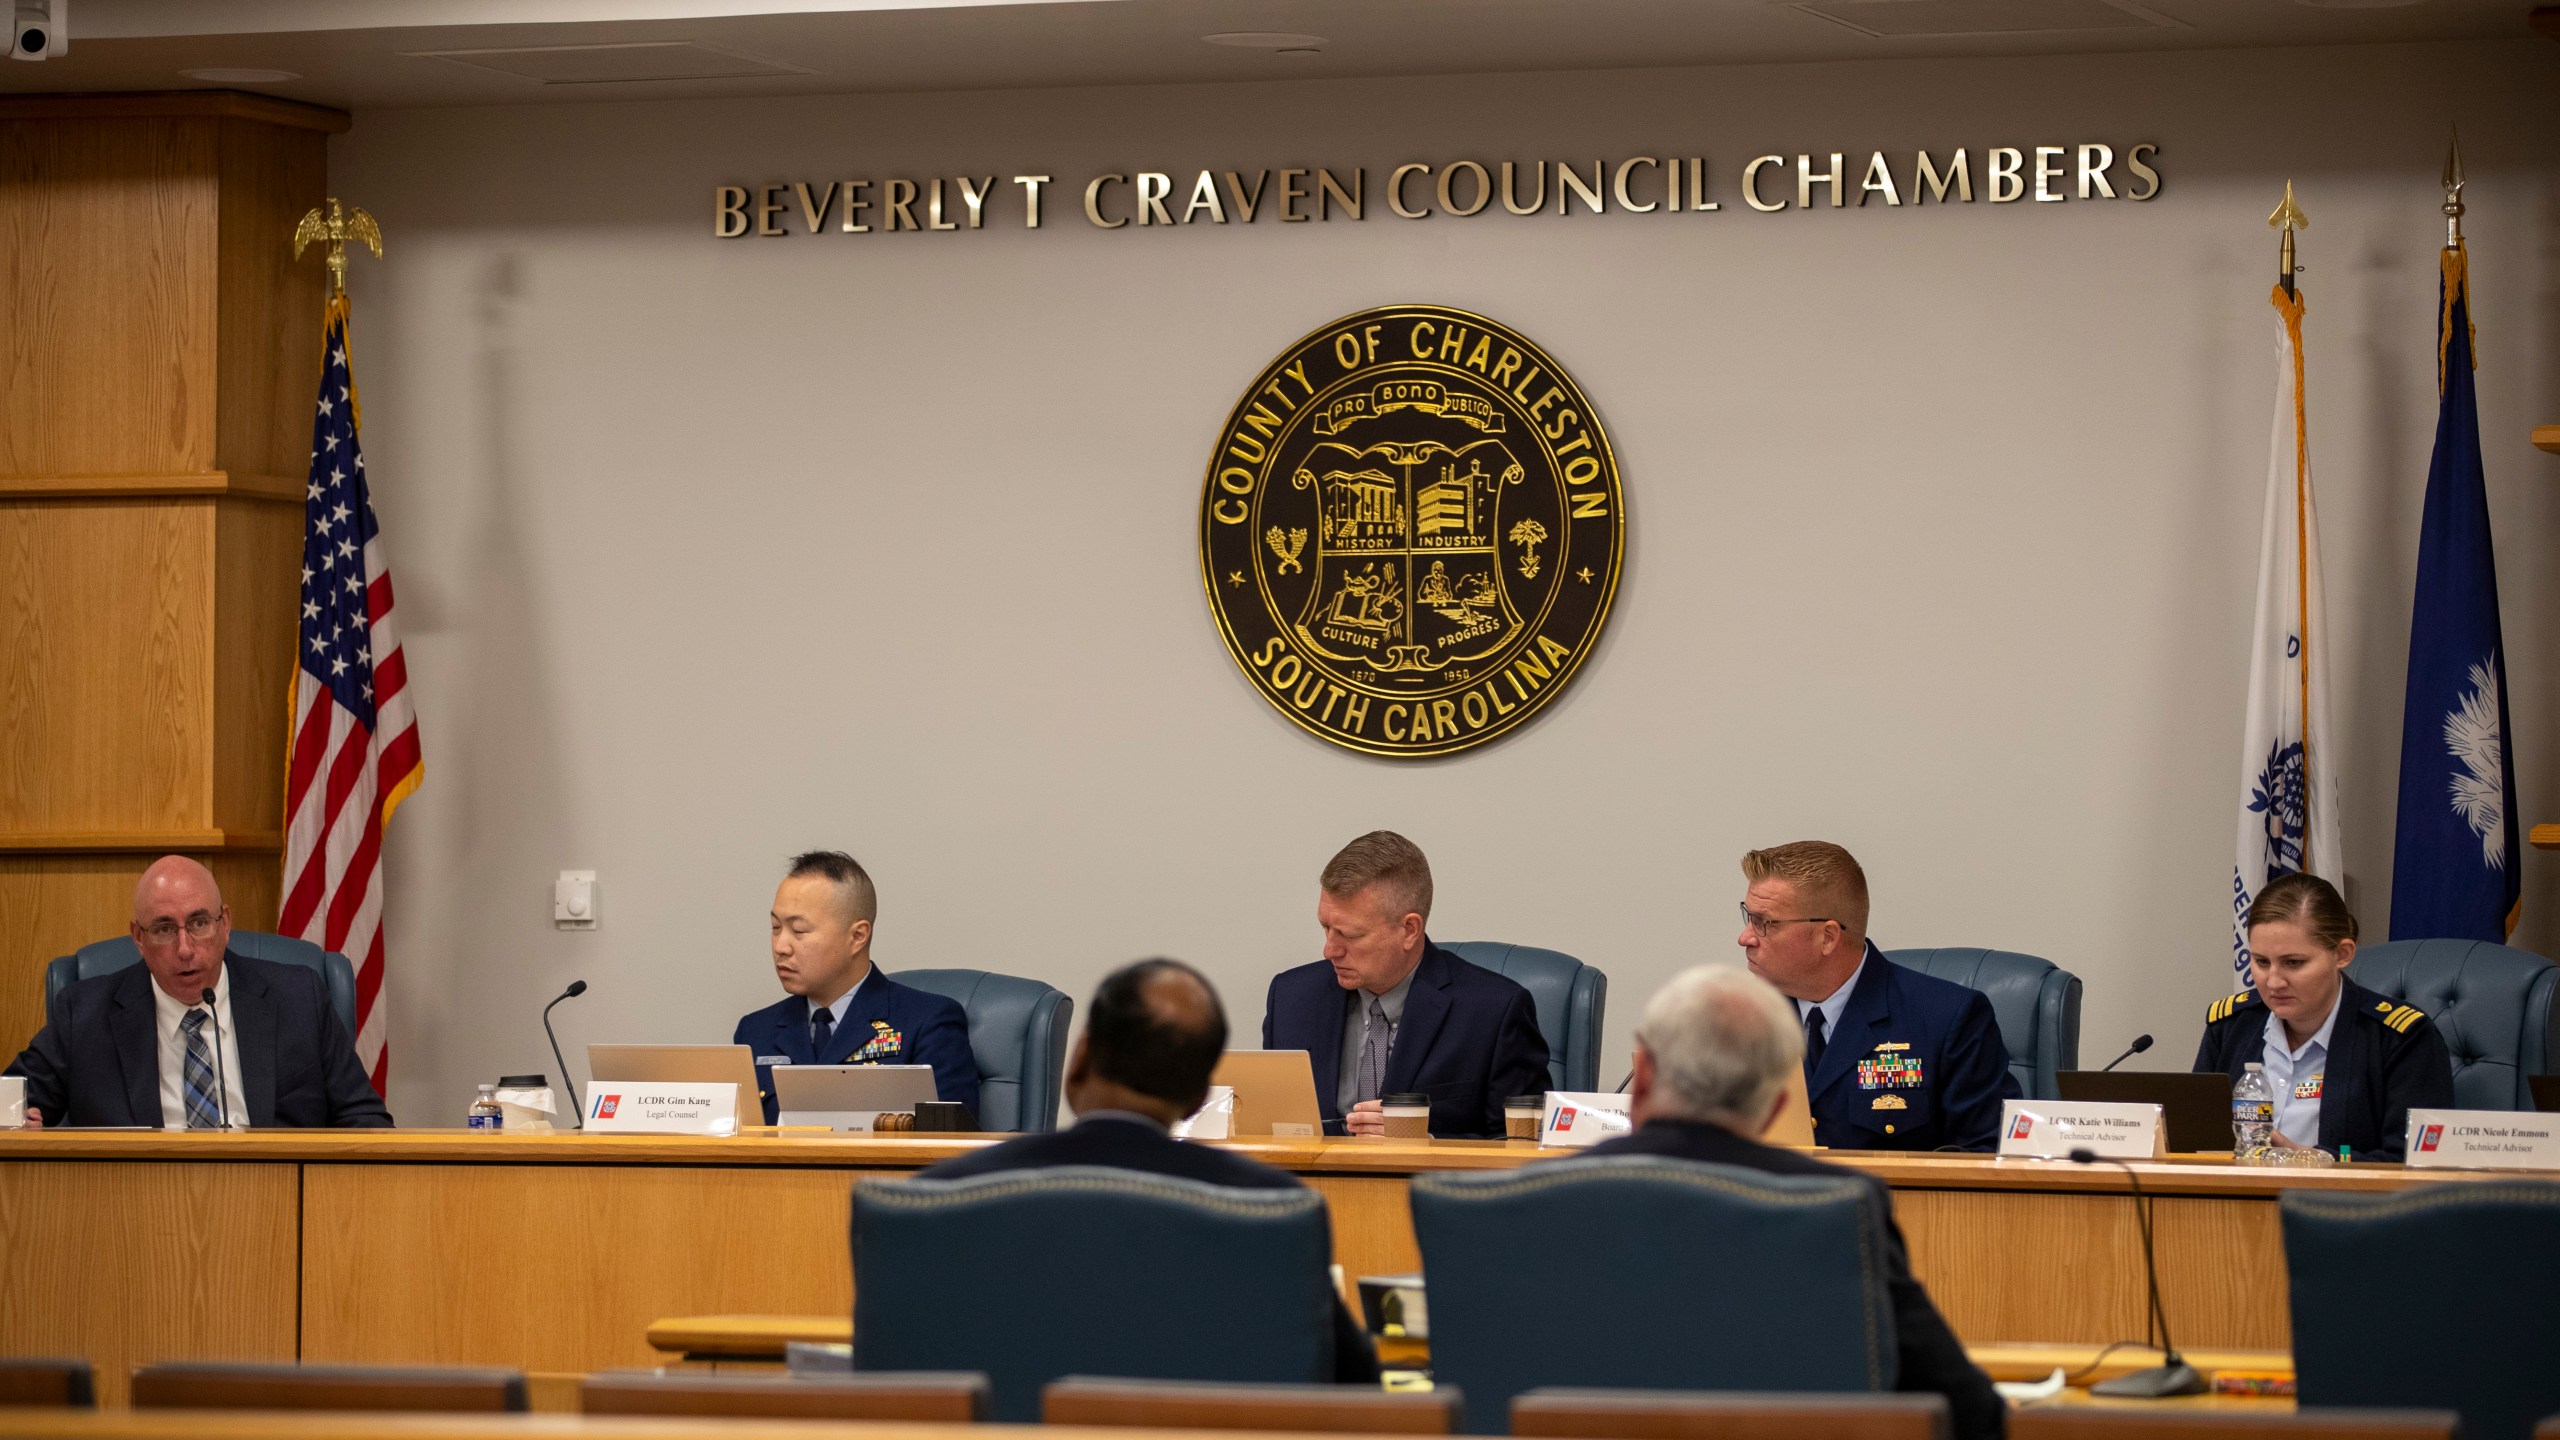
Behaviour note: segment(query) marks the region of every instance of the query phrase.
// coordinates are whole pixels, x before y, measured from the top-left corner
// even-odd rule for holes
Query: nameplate
[[[2067,1158],[2073,1150],[2086,1149],[2097,1155],[2122,1159],[2150,1159],[2165,1155],[2161,1106],[2155,1103],[2031,1101],[2004,1101],[1998,1156],[2034,1158]]]
[[[1609,1092],[1548,1092],[1540,1139],[1541,1146],[1565,1148],[1584,1148],[1630,1132],[1629,1094]]]
[[[736,1101],[738,1086],[733,1083],[653,1082],[607,1083],[592,1090],[584,1128],[597,1133],[670,1134],[728,1136],[737,1131]]]
[[[2560,1114],[2439,1109],[2411,1109],[2407,1122],[2406,1164],[2412,1168],[2446,1168],[2560,1170]]]

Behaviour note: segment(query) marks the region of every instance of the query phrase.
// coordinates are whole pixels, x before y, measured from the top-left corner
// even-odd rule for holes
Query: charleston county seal
[[[1562,367],[1525,337],[1481,316],[1436,306],[1402,305],[1354,313],[1304,338],[1274,361],[1244,394],[1220,435],[1207,475],[1200,519],[1204,583],[1223,637],[1246,678],[1288,719],[1332,742],[1383,757],[1449,755],[1511,731],[1562,690],[1596,643],[1614,597],[1625,539],[1625,509],[1616,459],[1592,405]]]

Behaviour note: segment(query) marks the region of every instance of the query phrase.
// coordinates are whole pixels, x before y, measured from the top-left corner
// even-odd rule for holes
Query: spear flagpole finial
[[[2309,221],[2294,198],[2292,182],[2287,180],[2283,200],[2268,218],[2268,225],[2281,231],[2279,284],[2289,298],[2296,294],[2295,277],[2300,268],[2297,264],[2294,231],[2308,228]]]
[[[359,207],[345,212],[337,198],[330,196],[324,209],[316,206],[298,223],[292,240],[296,260],[313,243],[325,243],[328,247],[324,258],[330,275],[332,300],[344,298],[347,263],[346,242],[352,238],[366,245],[377,259],[383,255],[381,231],[371,215]]]
[[[2450,250],[2462,248],[2461,219],[2466,209],[2461,194],[2465,181],[2459,150],[2458,126],[2453,132],[2442,180],[2445,197],[2442,209],[2447,228],[2444,248]]]

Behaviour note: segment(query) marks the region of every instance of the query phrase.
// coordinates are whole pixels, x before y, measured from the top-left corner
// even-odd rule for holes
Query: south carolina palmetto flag
[[[356,1052],[378,1093],[387,1088],[387,1018],[382,996],[384,974],[382,832],[395,809],[421,782],[422,766],[414,709],[395,620],[392,585],[369,494],[358,438],[356,393],[348,355],[348,303],[342,295],[329,302],[307,490],[296,671],[292,682],[280,931],[348,956],[356,969]]]
[[[2328,679],[2327,634],[2312,480],[2307,451],[2307,409],[2303,392],[2302,297],[2278,285],[2271,296],[2278,315],[2278,380],[2261,543],[2233,887],[2233,963],[2239,985],[2249,983],[2244,915],[2258,891],[2275,876],[2304,870],[2339,884],[2343,877]]]

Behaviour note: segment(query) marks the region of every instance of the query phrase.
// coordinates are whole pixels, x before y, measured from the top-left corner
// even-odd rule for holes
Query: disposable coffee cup
[[[25,1118],[26,1102],[24,1077],[0,1077],[0,1129],[22,1128]]]
[[[1385,1095],[1381,1097],[1386,1137],[1402,1139],[1429,1139],[1429,1095],[1418,1093]]]
[[[1504,1103],[1506,1139],[1536,1142],[1540,1137],[1540,1127],[1544,1109],[1544,1095],[1509,1096]]]

